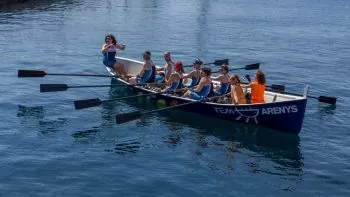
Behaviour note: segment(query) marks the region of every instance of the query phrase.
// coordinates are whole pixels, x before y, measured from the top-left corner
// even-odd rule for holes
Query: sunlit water
[[[44,3],[28,3],[18,6],[2,7],[0,13],[0,64],[1,68],[0,127],[0,196],[192,196],[350,196],[349,118],[348,111],[350,104],[349,78],[350,50],[350,2],[344,0],[278,1],[237,0],[151,1],[136,0],[114,1],[109,0],[55,1],[51,0]],[[150,50],[154,61],[159,65],[163,64],[162,55],[164,51],[172,51],[174,59],[190,64],[195,56],[210,61],[228,58],[231,66],[239,67],[252,63],[260,62],[269,84],[285,84],[288,91],[301,93],[305,85],[309,85],[311,96],[337,96],[338,100],[336,108],[309,98],[302,130],[298,136],[291,135],[259,127],[232,123],[176,110],[150,115],[139,120],[118,125],[114,122],[116,114],[139,109],[148,110],[164,106],[160,103],[143,99],[125,100],[102,104],[101,106],[77,111],[73,105],[73,100],[93,98],[105,99],[131,94],[123,89],[98,88],[72,89],[62,92],[39,93],[39,83],[65,83],[71,85],[111,84],[111,80],[107,78],[51,76],[40,78],[17,78],[17,69],[42,69],[49,73],[84,73],[107,74],[102,62],[100,50],[104,37],[108,33],[116,34],[118,40],[127,46],[120,56],[141,60],[143,50]],[[254,71],[241,71],[236,72],[242,76],[248,73],[252,76]]]

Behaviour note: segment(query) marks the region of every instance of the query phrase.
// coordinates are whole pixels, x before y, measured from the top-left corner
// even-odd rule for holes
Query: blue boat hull
[[[301,130],[306,109],[307,99],[301,99],[281,102],[261,104],[247,105],[241,106],[227,105],[212,103],[199,102],[192,104],[179,107],[179,109],[208,116],[230,121],[263,126],[276,130],[288,133],[299,134]],[[167,106],[172,106],[193,101],[191,101],[174,96],[161,94],[153,97],[155,99],[160,100],[164,100]],[[134,92],[151,93],[146,89],[131,86],[129,89]]]

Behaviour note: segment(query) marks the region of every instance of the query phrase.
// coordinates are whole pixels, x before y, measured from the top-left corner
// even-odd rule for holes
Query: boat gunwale
[[[246,107],[253,106],[260,106],[278,104],[284,103],[282,104],[288,104],[305,100],[307,100],[307,98],[303,96],[298,96],[290,94],[271,91],[265,91],[265,95],[273,96],[275,95],[289,99],[291,100],[288,100],[276,101],[264,103],[244,104],[235,105],[231,103],[216,103],[208,101],[202,102],[201,103],[210,105],[227,106],[233,107],[233,106],[237,107],[238,106]],[[189,102],[197,101],[197,100],[170,95],[166,93],[160,93],[160,95]],[[152,93],[159,93],[159,92],[149,89],[144,88],[136,84],[132,87],[141,90],[139,91],[144,91]],[[119,59],[128,61],[140,64],[144,63],[140,61],[127,58],[120,57],[116,57],[116,59]],[[130,85],[134,85],[130,83],[119,78],[114,78],[117,80],[125,84]],[[110,68],[106,67],[107,70],[111,75],[116,76],[108,69]],[[155,66],[159,68],[161,67],[157,66]]]

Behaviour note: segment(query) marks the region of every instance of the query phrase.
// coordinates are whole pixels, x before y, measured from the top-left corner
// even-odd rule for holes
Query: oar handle
[[[115,98],[106,100],[102,100],[102,102],[106,102],[119,100],[132,98],[145,96],[149,96],[153,95],[162,94],[162,92],[158,92],[154,93],[144,94],[136,95],[128,96]]]
[[[221,95],[219,96],[215,96],[202,99],[204,100],[200,100],[192,101],[176,105],[162,108],[160,109],[153,110],[145,112],[141,112],[142,116],[143,115],[156,112],[165,110],[175,108],[184,106],[196,103],[204,102],[208,102],[216,98],[224,97],[227,95]]]
[[[76,74],[70,73],[72,74],[68,73],[46,73],[46,75],[53,75],[68,76],[85,76],[100,77],[109,77],[109,78],[113,77],[117,78],[117,76],[110,75],[106,75],[90,74]]]

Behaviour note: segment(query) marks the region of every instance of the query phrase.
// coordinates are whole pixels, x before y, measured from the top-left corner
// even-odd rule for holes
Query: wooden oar
[[[135,86],[148,85],[157,84],[155,83],[141,83],[139,84],[120,84],[102,85],[92,85],[74,86],[69,86],[66,84],[40,84],[40,92],[50,92],[61,91],[65,91],[69,88],[80,88],[97,87],[112,87],[129,86]]]
[[[312,98],[324,103],[331,104],[336,104],[336,102],[337,98],[335,97],[324,96],[320,96],[316,97],[316,96],[307,95],[308,98]],[[285,92],[285,86],[283,85],[275,84],[270,85],[272,86],[267,86],[265,87],[270,87],[272,91],[274,91],[287,94],[298,96],[304,96],[301,94],[293,93],[289,92]],[[246,75],[245,77],[250,83],[251,81],[249,75]]]
[[[214,62],[209,63],[205,63],[202,65],[208,65],[213,64],[218,66],[224,64],[228,65],[229,64],[229,60],[227,59],[223,59],[219,60],[215,60]],[[182,67],[191,67],[194,65],[192,64],[190,65],[186,65]]]
[[[252,70],[259,69],[260,63],[253,63],[255,64],[250,64],[243,67],[237,68],[228,69],[230,70],[228,71],[239,70],[239,69]],[[218,73],[221,71],[214,71],[211,73]]]
[[[178,89],[173,91],[167,92],[158,92],[146,94],[136,95],[129,96],[116,98],[105,100],[101,100],[98,98],[89,99],[81,100],[75,100],[74,102],[75,108],[76,110],[93,107],[98,106],[105,102],[115,101],[118,100],[134,98],[146,96],[156,95],[169,93],[180,92],[184,90],[185,89]]]
[[[45,71],[35,70],[18,70],[18,77],[43,77],[47,75],[55,75],[72,76],[85,76],[102,77],[115,77],[117,76],[107,75],[89,74],[83,74],[65,73],[46,73]]]
[[[130,112],[116,115],[116,122],[117,124],[121,124],[127,122],[138,119],[144,115],[157,112],[175,108],[177,108],[193,104],[203,102],[207,102],[213,100],[213,99],[226,96],[227,95],[224,95],[220,96],[216,96],[208,98],[202,99],[204,100],[191,101],[186,103],[180,104],[173,106],[166,107],[154,110],[147,111],[143,112],[139,111]]]

